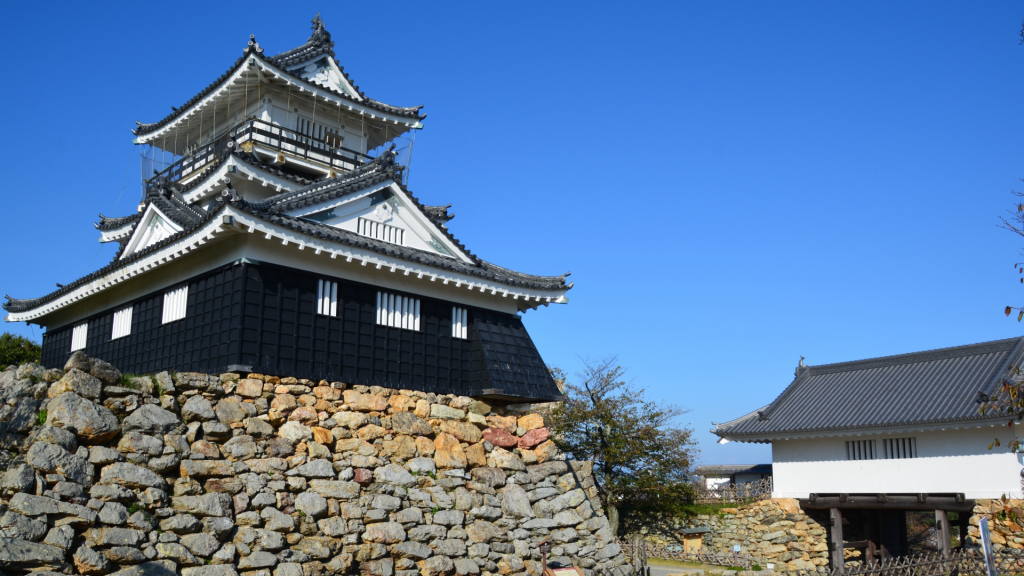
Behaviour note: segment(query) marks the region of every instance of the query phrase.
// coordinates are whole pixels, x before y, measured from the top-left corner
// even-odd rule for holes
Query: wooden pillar
[[[960,511],[958,514],[959,542],[959,548],[962,549],[966,548],[968,536],[968,530],[970,514]]]
[[[829,532],[832,548],[832,562],[833,574],[842,574],[845,568],[843,525],[843,519],[841,510],[837,508],[830,508],[830,515],[831,524]]]
[[[878,513],[874,511],[869,511],[865,526],[866,528],[867,545],[865,551],[865,558],[867,563],[870,564],[879,560],[878,555],[879,527],[878,525],[880,521]]]
[[[939,542],[939,549],[944,557],[949,557],[951,553],[950,543],[951,537],[951,533],[947,510],[935,510],[935,516],[937,535]]]

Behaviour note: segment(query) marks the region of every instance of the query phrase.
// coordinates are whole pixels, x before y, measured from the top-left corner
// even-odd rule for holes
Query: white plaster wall
[[[917,440],[917,458],[904,459],[846,460],[845,442],[852,437],[822,438],[779,441],[773,442],[773,496],[779,498],[806,498],[811,493],[964,493],[967,498],[997,498],[1003,495],[1015,498],[1024,497],[1021,486],[1022,456],[1009,452],[1008,447],[1014,432],[1004,426],[968,430],[903,433],[884,436],[859,436],[854,439],[914,436]],[[989,445],[997,437],[1001,446],[989,449]]]

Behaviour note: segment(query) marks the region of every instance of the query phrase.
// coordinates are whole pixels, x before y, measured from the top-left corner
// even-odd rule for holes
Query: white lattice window
[[[868,460],[877,458],[876,440],[871,439],[866,440],[860,440],[846,441],[846,450],[847,460]]]
[[[74,326],[72,330],[70,350],[72,352],[86,348],[88,329],[88,322]]]
[[[376,324],[416,331],[420,330],[420,299],[386,292],[377,292],[377,305]]]
[[[162,315],[162,323],[165,324],[185,318],[187,310],[188,286],[186,285],[169,291],[164,294],[164,299]]]
[[[882,440],[884,455],[885,459],[913,458],[917,458],[916,443],[916,438],[912,437],[905,437],[901,438],[886,438]]]
[[[452,338],[468,339],[468,313],[467,308],[455,306],[452,309]]]
[[[337,316],[338,288],[338,283],[334,281],[319,279],[317,283],[317,314],[328,316]]]
[[[113,316],[111,339],[116,339],[127,336],[131,334],[131,328],[133,309],[132,305],[115,312]]]
[[[361,235],[391,243],[399,245],[404,245],[404,230],[401,228],[360,217],[357,222],[358,232]]]

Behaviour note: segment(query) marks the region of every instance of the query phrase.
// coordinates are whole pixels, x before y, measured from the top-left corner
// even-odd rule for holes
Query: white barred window
[[[386,292],[377,292],[377,305],[376,324],[416,331],[420,330],[420,299]]]
[[[916,447],[916,438],[912,437],[904,437],[902,438],[884,438],[882,442],[886,459],[917,458]]]
[[[467,309],[463,307],[453,306],[452,311],[452,338],[467,339],[468,337],[468,313]]]
[[[334,281],[319,279],[317,283],[317,314],[328,316],[337,316],[338,287],[338,283]]]
[[[361,235],[391,243],[400,245],[404,245],[404,230],[401,228],[360,217],[357,221],[358,233]]]
[[[115,312],[113,316],[111,339],[114,340],[131,334],[131,326],[133,309],[132,305]]]
[[[854,440],[845,442],[847,456],[847,460],[869,460],[877,458],[877,453],[875,440]]]
[[[162,315],[162,323],[165,324],[185,318],[187,310],[188,284],[169,291],[164,294],[164,299]]]
[[[87,340],[88,328],[88,322],[74,326],[72,331],[70,351],[74,352],[75,351],[85,349]]]

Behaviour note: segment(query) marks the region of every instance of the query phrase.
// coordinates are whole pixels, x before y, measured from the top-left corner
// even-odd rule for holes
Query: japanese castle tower
[[[317,16],[306,44],[268,57],[252,36],[242,56],[223,75],[160,121],[136,126],[134,143],[151,147],[172,160],[146,181],[136,214],[99,220],[100,242],[117,242],[120,247],[111,263],[46,295],[31,299],[6,298],[7,319],[44,325],[43,363],[54,367],[76,349],[107,360],[126,372],[183,371],[247,371],[521,401],[554,399],[560,394],[517,313],[548,304],[566,302],[567,276],[535,276],[495,266],[472,253],[448,231],[449,207],[423,205],[405,186],[392,141],[422,124],[421,107],[397,107],[369,98],[337,63],[330,34]]]

